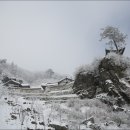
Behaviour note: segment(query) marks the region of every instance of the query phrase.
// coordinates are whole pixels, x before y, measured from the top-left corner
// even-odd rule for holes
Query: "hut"
[[[21,84],[18,82],[14,80],[10,80],[5,83],[3,84],[6,86],[17,87],[21,87]]]
[[[18,80],[18,81],[14,79],[10,79],[2,85],[7,86],[13,87],[24,88],[30,88],[30,85],[28,84],[22,84],[22,82],[19,82],[22,80]]]
[[[50,87],[49,88],[58,86],[58,83],[42,83],[41,86],[44,91],[46,90],[46,87]]]
[[[63,79],[58,82],[58,86],[63,86],[74,81],[74,80],[66,77],[66,78]]]

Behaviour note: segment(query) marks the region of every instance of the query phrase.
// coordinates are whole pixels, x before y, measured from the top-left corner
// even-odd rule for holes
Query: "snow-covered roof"
[[[47,86],[47,83],[43,83],[40,85],[44,86]]]
[[[58,85],[58,83],[42,83],[41,86],[54,86]]]
[[[15,83],[20,84],[19,82],[14,80],[9,80],[12,81]]]
[[[64,81],[68,81],[66,80],[73,82],[71,81],[75,81],[73,79],[69,78],[68,79],[67,77],[63,79],[58,82],[59,83],[63,82]]]
[[[20,85],[20,83],[14,80],[10,80],[8,81],[2,85],[11,84],[15,84]]]
[[[23,86],[31,86],[28,84],[20,84]]]

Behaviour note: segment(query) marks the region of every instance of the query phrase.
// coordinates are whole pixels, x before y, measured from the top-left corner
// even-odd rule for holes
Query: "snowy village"
[[[103,1],[49,1],[44,1],[0,1],[0,29],[1,27],[0,36],[0,119],[0,130],[130,130],[130,47],[129,40],[130,34],[127,21],[129,16],[128,12],[130,11],[130,1],[119,2],[106,1],[104,4]],[[101,15],[97,17],[100,13]]]

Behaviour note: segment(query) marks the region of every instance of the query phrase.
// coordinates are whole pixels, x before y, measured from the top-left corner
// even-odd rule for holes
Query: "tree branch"
[[[114,39],[113,41],[116,48],[117,52],[119,52],[119,50],[117,45]]]

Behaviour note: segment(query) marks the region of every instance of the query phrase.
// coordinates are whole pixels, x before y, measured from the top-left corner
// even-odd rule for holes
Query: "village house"
[[[63,86],[74,81],[74,80],[66,77],[66,78],[63,79],[58,82],[58,86]]]
[[[30,85],[28,84],[22,84],[19,82],[14,80],[11,80],[7,81],[5,84],[4,82],[4,86],[16,87],[25,88],[30,88]]]
[[[2,81],[4,84],[3,83],[4,86],[15,87],[26,88],[30,88],[30,85],[28,84],[23,84],[23,81],[15,78],[10,78],[7,76],[5,76]]]
[[[42,83],[41,86],[44,91],[46,90],[46,87],[53,87],[58,86],[58,85],[57,81],[56,83]]]
[[[4,86],[19,87],[20,87],[21,84],[18,82],[14,80],[10,80],[12,79],[8,80],[5,84],[4,82]]]
[[[41,86],[44,91],[46,90],[46,88],[52,89],[62,86],[64,86],[74,81],[73,79],[69,78],[68,79],[67,77],[57,82],[51,83],[42,83]]]

